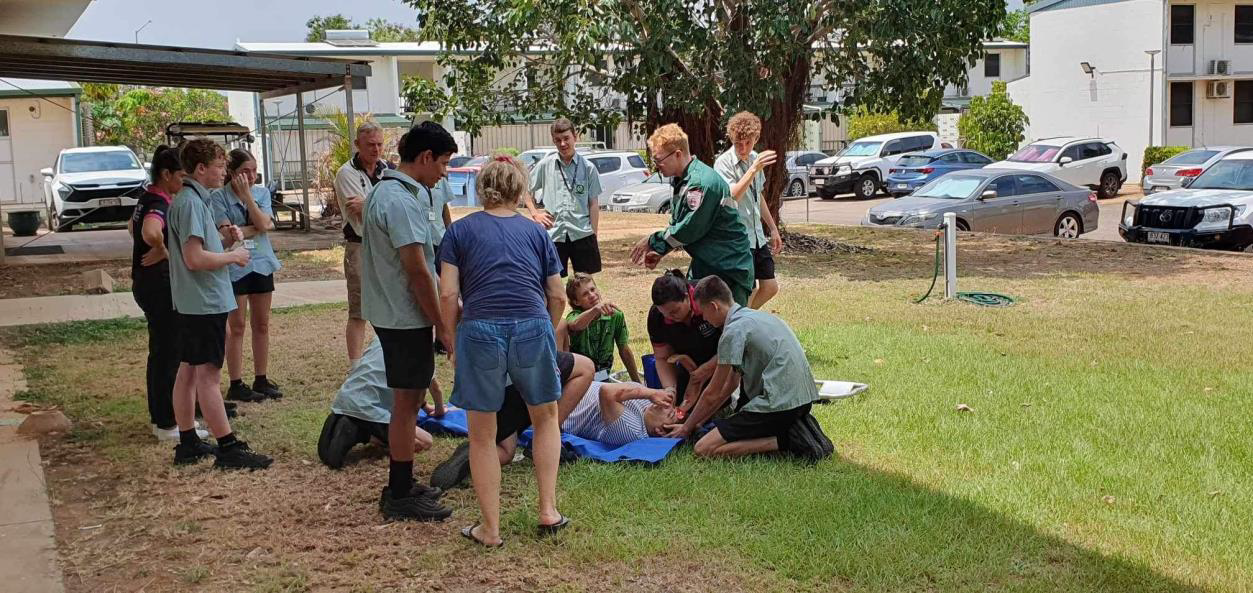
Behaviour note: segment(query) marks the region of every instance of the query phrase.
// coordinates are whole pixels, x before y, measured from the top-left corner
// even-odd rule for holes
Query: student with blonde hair
[[[538,532],[542,535],[555,533],[570,522],[556,510],[556,490],[560,445],[557,401],[561,393],[556,357],[555,328],[567,305],[560,277],[562,266],[552,242],[541,227],[517,212],[519,201],[528,190],[528,177],[520,163],[509,156],[496,156],[478,173],[477,190],[483,209],[452,223],[441,243],[440,296],[444,326],[442,334],[449,337],[450,355],[456,363],[451,403],[468,411],[469,442],[454,453],[454,458],[467,458],[481,513],[481,521],[462,530],[462,536],[488,547],[503,545],[500,533],[500,465],[496,445],[497,415],[503,404],[507,378],[524,399],[535,432],[532,448],[538,491]]]

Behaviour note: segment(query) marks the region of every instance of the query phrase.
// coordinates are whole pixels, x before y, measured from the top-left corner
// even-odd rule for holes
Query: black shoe
[[[410,493],[411,496],[426,498],[433,501],[441,498],[444,492],[441,488],[426,485],[415,481],[414,485]]]
[[[470,474],[469,449],[469,443],[460,444],[450,457],[438,465],[432,473],[430,482],[431,486],[439,488],[444,491],[449,490],[462,484]]]
[[[191,445],[180,443],[174,449],[175,454],[174,459],[174,465],[183,465],[194,464],[205,458],[216,454],[216,448],[209,444],[203,441],[199,441]]]
[[[281,399],[283,395],[278,386],[278,385],[267,379],[262,380],[254,380],[251,390],[256,393],[272,399]]]
[[[268,397],[263,394],[255,392],[244,384],[240,383],[238,384],[232,384],[228,390],[225,400],[230,401],[235,401],[248,403],[252,403],[264,401]]]
[[[227,417],[229,418],[233,418],[237,417],[238,413],[237,409],[238,405],[234,402],[224,401],[224,405]]]
[[[218,469],[245,469],[252,470],[269,468],[273,460],[269,457],[251,451],[246,442],[236,441],[230,445],[220,448],[217,452],[214,467]]]
[[[428,522],[445,520],[451,516],[452,511],[432,499],[419,496],[409,496],[401,498],[392,498],[390,488],[385,487],[382,492],[380,502],[380,509],[385,519],[392,520],[408,520]]]
[[[318,444],[318,454],[321,461],[332,469],[339,469],[343,467],[347,455],[355,445],[362,442],[362,435],[356,423],[350,418],[337,414],[330,414],[324,423]]]

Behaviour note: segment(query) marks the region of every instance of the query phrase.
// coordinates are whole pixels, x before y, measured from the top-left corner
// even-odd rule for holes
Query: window
[[[1066,148],[1061,154],[1059,160],[1063,158],[1069,158],[1073,161],[1081,160],[1082,156],[1082,145],[1077,144]]]
[[[987,78],[999,78],[1001,69],[1001,57],[999,53],[990,53],[985,55],[984,62],[984,76]]]
[[[8,111],[4,109],[0,109],[0,137],[10,137],[8,114]]]
[[[944,163],[951,164],[957,164],[961,162],[960,158],[959,153],[949,153],[940,157],[939,161]]]
[[[1234,81],[1234,114],[1233,123],[1242,124],[1253,123],[1253,80]]]
[[[1081,146],[1080,153],[1081,157],[1083,160],[1097,158],[1108,154],[1112,151],[1103,143],[1086,143]]]
[[[620,159],[617,157],[602,157],[590,159],[592,164],[596,167],[599,173],[603,174],[613,172],[618,170],[621,168]]]
[[[1169,109],[1170,127],[1189,127],[1193,125],[1193,82],[1171,82],[1170,87],[1170,102]]]
[[[1019,175],[1016,178],[1018,189],[1017,195],[1027,195],[1054,192],[1059,191],[1056,185],[1040,177],[1033,175]]]
[[[1194,41],[1195,5],[1172,5],[1170,13],[1170,44],[1175,45],[1192,45]]]
[[[997,197],[1008,197],[1017,195],[1015,189],[1014,176],[1003,176],[993,181],[987,185],[986,190],[993,190],[997,192]]]
[[[905,139],[901,139],[888,142],[884,147],[882,154],[882,156],[890,156],[906,152],[907,148]]]
[[[1234,42],[1240,44],[1253,44],[1253,5],[1236,5],[1235,13]]]
[[[963,152],[961,155],[963,161],[969,164],[980,165],[984,165],[991,164],[991,160],[977,153],[971,152]]]
[[[628,157],[628,162],[631,166],[635,168],[642,169],[647,168],[645,163],[643,159],[638,155],[633,155]]]
[[[919,136],[911,139],[912,145],[908,150],[912,151],[915,150],[929,150],[935,147],[934,137],[930,136]]]

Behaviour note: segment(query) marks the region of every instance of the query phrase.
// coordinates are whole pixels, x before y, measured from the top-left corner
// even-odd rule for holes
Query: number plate
[[[908,184],[903,183],[899,183],[895,185],[897,189],[908,189]]]
[[[814,185],[817,186],[823,186],[826,180],[819,178],[813,180]]]
[[[1146,239],[1148,243],[1170,244],[1171,241],[1169,233],[1161,232],[1148,232]]]
[[[98,200],[98,207],[112,207],[121,205],[121,198],[102,198]]]

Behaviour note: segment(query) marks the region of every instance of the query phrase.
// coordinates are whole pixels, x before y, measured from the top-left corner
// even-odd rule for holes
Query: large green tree
[[[973,98],[968,110],[959,118],[958,129],[964,147],[982,152],[995,160],[1002,160],[1017,150],[1023,139],[1029,120],[1022,107],[1012,102],[1007,91],[1007,84],[1003,81],[993,81],[991,95]]]
[[[165,129],[168,124],[183,121],[208,122],[222,122],[229,121],[226,97],[218,92],[202,89],[165,88],[88,83],[83,83],[82,99],[90,110],[95,143],[99,145],[127,145],[142,155],[150,155],[155,148],[166,141]]]
[[[834,94],[838,109],[863,106],[875,111],[896,112],[903,118],[930,118],[937,111],[946,84],[964,82],[968,66],[983,54],[982,42],[1000,32],[1006,13],[1004,0],[615,0],[496,0],[475,10],[449,0],[404,0],[418,9],[424,38],[442,42],[451,110],[461,127],[471,130],[518,117],[569,116],[582,126],[615,125],[625,118],[646,133],[663,123],[678,122],[690,136],[694,154],[708,161],[723,144],[723,122],[737,110],[750,110],[764,117],[762,148],[783,152],[793,145],[814,81],[827,93]],[[766,192],[776,213],[786,174],[782,167],[770,167]]]

